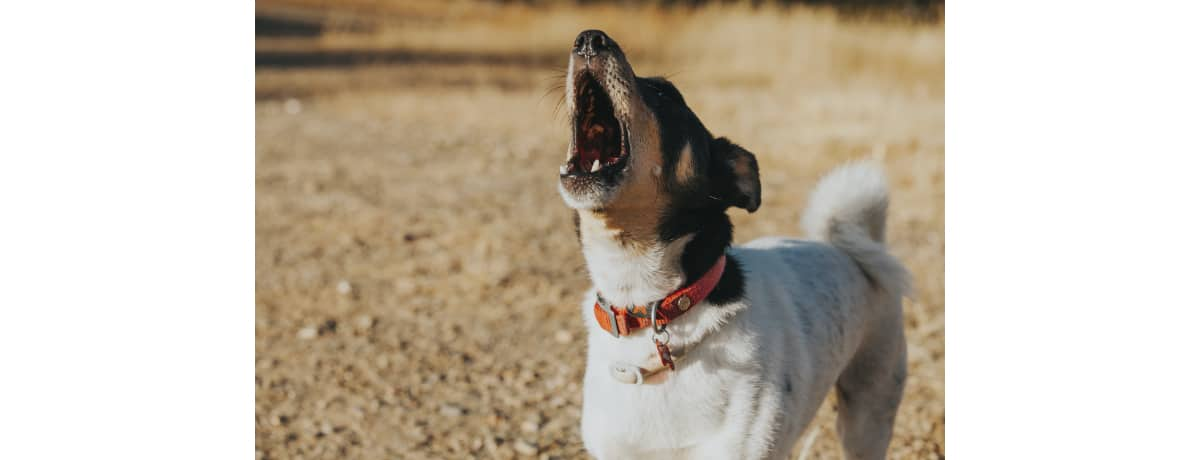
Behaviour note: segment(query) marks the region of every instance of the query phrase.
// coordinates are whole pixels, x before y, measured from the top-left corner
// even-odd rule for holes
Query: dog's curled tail
[[[811,195],[808,207],[802,218],[802,225],[811,238],[825,241],[849,255],[880,290],[897,297],[910,293],[910,276],[908,270],[893,256],[887,251],[885,243],[886,218],[889,199],[887,181],[880,167],[872,163],[861,161],[840,166],[821,179]]]

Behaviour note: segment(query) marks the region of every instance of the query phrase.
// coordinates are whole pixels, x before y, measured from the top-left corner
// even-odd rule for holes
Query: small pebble
[[[466,410],[463,408],[455,405],[449,404],[443,404],[439,411],[440,414],[447,417],[456,417],[461,416],[466,414]]]
[[[297,333],[297,338],[304,340],[309,340],[317,337],[318,333],[316,328],[310,327],[306,327],[301,329]]]
[[[349,281],[346,280],[342,280],[337,283],[336,288],[337,292],[343,295],[347,295],[351,293],[353,289],[353,287]]]
[[[528,433],[535,433],[539,431],[539,426],[538,421],[530,420],[523,423],[522,422],[521,429]]]
[[[374,320],[371,316],[367,315],[359,315],[355,320],[355,326],[361,329],[365,330],[370,328],[374,324]]]
[[[567,344],[573,340],[573,334],[569,331],[561,329],[555,332],[554,338],[558,343],[563,344]]]
[[[519,454],[526,456],[533,456],[538,453],[538,449],[537,445],[524,440],[517,440],[513,445],[513,449]]]

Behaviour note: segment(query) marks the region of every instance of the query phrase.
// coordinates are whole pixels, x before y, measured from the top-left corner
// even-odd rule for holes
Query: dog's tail
[[[889,199],[886,179],[880,167],[869,162],[856,162],[839,167],[821,179],[811,195],[809,204],[801,223],[811,238],[825,241],[849,255],[862,269],[871,281],[888,295],[897,296],[908,295],[910,287],[910,276],[908,270],[886,250],[885,241],[886,218]]]

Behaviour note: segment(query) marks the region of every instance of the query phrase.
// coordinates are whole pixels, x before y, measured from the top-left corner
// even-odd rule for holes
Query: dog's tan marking
[[[692,148],[690,142],[685,145],[681,151],[677,162],[675,166],[675,181],[680,184],[685,184],[689,182],[695,174]]]
[[[668,204],[661,185],[661,178],[653,173],[656,168],[661,170],[662,158],[660,136],[657,123],[652,113],[640,103],[635,102],[631,119],[630,138],[631,155],[627,181],[612,201],[601,210],[580,212],[581,226],[581,235],[587,238],[601,236],[601,232],[585,232],[582,222],[590,220],[602,222],[607,231],[602,235],[616,240],[624,246],[645,248],[657,241],[657,229],[664,210]],[[640,97],[632,96],[632,101],[640,101]]]
[[[643,218],[648,214],[658,214],[650,209],[643,210],[623,209],[607,209],[602,211],[580,211],[581,232],[581,241],[586,246],[602,243],[595,238],[601,238],[619,243],[622,247],[639,252],[649,249],[654,242],[657,223],[657,218]]]

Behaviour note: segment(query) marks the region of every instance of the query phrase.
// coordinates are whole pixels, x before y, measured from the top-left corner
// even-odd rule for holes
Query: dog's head
[[[643,223],[657,228],[671,211],[712,210],[723,212],[732,205],[753,212],[760,205],[760,187],[757,164],[754,155],[725,138],[714,138],[688,106],[675,86],[664,78],[637,77],[620,47],[612,38],[597,30],[588,30],[579,34],[572,46],[566,78],[566,106],[571,116],[572,134],[566,162],[560,169],[560,191],[568,206],[582,211],[638,213],[653,221]]]

